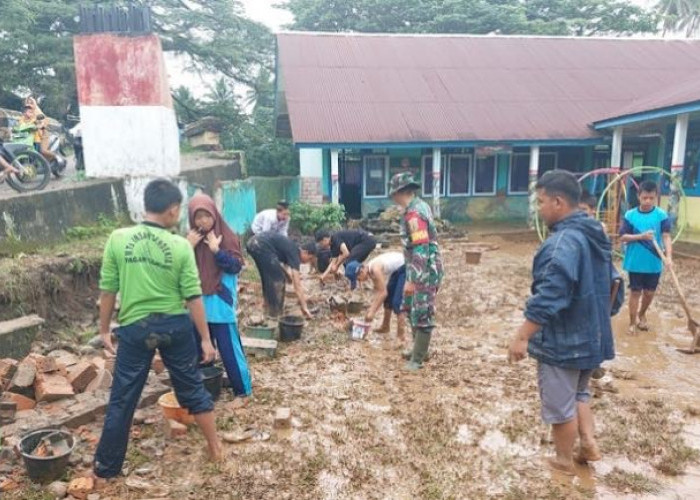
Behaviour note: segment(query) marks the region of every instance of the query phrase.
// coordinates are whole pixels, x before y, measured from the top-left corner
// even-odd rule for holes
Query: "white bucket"
[[[359,319],[353,319],[352,322],[351,339],[356,341],[363,340],[369,331],[372,324]]]

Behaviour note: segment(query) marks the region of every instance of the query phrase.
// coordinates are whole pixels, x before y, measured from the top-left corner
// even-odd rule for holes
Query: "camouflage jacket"
[[[404,211],[401,220],[401,238],[404,248],[406,267],[406,281],[429,286],[439,286],[443,278],[443,265],[439,247],[437,231],[430,206],[419,197],[415,197]]]

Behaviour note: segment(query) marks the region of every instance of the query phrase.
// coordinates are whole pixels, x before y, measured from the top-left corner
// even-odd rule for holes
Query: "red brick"
[[[0,381],[4,380],[8,381],[12,379],[13,376],[16,371],[18,365],[18,361],[10,358],[0,359]]]
[[[68,494],[77,499],[81,500],[85,500],[90,493],[94,490],[94,479],[91,477],[80,477],[72,480],[69,485],[67,490]]]
[[[97,369],[91,362],[83,361],[69,368],[68,371],[68,380],[76,393],[83,392],[87,387],[97,376]]]
[[[98,371],[96,378],[90,382],[86,389],[86,392],[93,392],[97,390],[109,390],[111,387],[113,379],[112,375],[107,369],[103,369]]]
[[[38,372],[43,373],[49,373],[54,372],[58,370],[58,366],[56,358],[44,356],[35,353],[30,355],[26,358],[30,358],[35,364]]]
[[[31,395],[35,379],[37,373],[35,364],[32,360],[26,359],[18,364],[17,369],[8,387],[8,391],[26,395]]]
[[[169,439],[175,439],[186,435],[187,431],[187,427],[184,425],[174,420],[170,419],[164,419],[164,429],[165,437]]]
[[[2,395],[1,401],[10,401],[16,403],[17,407],[17,411],[31,410],[36,406],[36,402],[32,399],[22,395],[10,392],[7,392]]]
[[[96,356],[91,359],[91,363],[99,370],[97,371],[102,370],[106,368],[106,363],[104,358],[97,356]]]
[[[55,401],[67,397],[73,396],[75,393],[69,381],[60,374],[38,374],[35,385],[36,402],[47,401]]]

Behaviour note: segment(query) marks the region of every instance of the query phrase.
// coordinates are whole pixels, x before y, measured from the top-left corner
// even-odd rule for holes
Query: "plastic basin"
[[[173,391],[164,394],[158,399],[158,403],[165,418],[168,419],[174,420],[185,425],[192,425],[195,421],[194,416],[190,414],[188,410],[180,406]]]

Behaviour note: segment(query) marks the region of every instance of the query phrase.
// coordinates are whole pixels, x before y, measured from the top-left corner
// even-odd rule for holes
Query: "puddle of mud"
[[[687,348],[692,340],[686,329],[686,320],[667,313],[658,313],[655,309],[649,312],[650,332],[639,332],[635,337],[626,333],[629,323],[627,309],[623,309],[613,320],[613,328],[615,333],[617,357],[609,366],[631,371],[632,380],[620,380],[618,384],[621,394],[638,397],[667,396],[671,393],[675,400],[685,403],[698,403],[698,383],[700,383],[700,354],[693,356],[679,352],[677,348]]]

